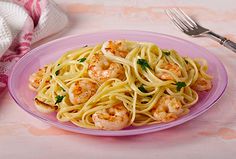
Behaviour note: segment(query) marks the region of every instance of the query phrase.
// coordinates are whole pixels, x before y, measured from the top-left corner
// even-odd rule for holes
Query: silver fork
[[[183,32],[188,35],[194,37],[209,37],[214,40],[218,42],[222,45],[235,52],[236,52],[236,43],[211,31],[208,29],[201,26],[180,9],[178,8],[172,8],[174,9],[169,9],[165,10],[167,14],[175,25]]]

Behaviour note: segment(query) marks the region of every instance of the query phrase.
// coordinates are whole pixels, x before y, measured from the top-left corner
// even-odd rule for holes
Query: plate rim
[[[77,133],[99,136],[122,136],[139,135],[154,132],[159,131],[180,125],[189,121],[199,116],[208,110],[221,98],[227,87],[228,83],[228,77],[227,72],[222,62],[210,51],[204,47],[187,40],[171,35],[166,34],[147,31],[135,30],[103,30],[105,31],[92,32],[83,34],[79,34],[71,35],[52,40],[52,41],[47,42],[31,50],[22,57],[14,66],[12,70],[8,79],[8,84],[9,92],[11,96],[19,107],[34,117],[42,121],[61,129],[66,130]],[[217,61],[220,65],[219,67],[223,73],[221,74],[224,74],[225,84],[220,92],[219,96],[214,100],[209,103],[204,109],[191,116],[187,116],[184,121],[180,121],[176,120],[168,123],[166,123],[160,127],[157,126],[153,127],[148,127],[141,129],[124,130],[110,131],[104,130],[90,129],[79,127],[78,126],[79,129],[74,130],[75,128],[71,126],[67,125],[63,125],[63,123],[59,123],[59,124],[37,115],[25,108],[25,107],[21,106],[20,101],[14,96],[14,92],[11,83],[14,72],[19,64],[33,54],[37,53],[37,51],[60,41],[62,41],[66,39],[77,38],[83,36],[90,36],[96,34],[106,34],[104,33],[109,33],[114,34],[118,33],[135,34],[144,34],[147,36],[152,35],[157,36],[161,36],[167,38],[169,38],[180,41],[202,49],[206,52],[207,52],[209,56],[214,58],[214,61]],[[175,124],[172,123],[177,123]]]

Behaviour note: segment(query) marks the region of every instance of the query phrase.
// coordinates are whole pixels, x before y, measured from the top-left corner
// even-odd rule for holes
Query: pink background
[[[182,158],[198,158],[202,157],[207,158],[235,158],[236,150],[236,87],[235,81],[236,73],[236,54],[219,45],[210,39],[204,38],[193,39],[185,35],[178,30],[173,25],[163,11],[166,8],[176,6],[180,7],[188,13],[195,16],[200,22],[218,33],[236,41],[236,10],[235,6],[236,2],[232,0],[217,1],[195,0],[190,1],[186,0],[150,0],[146,1],[142,0],[121,0],[117,1],[99,0],[90,0],[84,1],[80,0],[55,0],[69,16],[71,22],[64,31],[58,34],[43,40],[35,44],[34,47],[60,37],[68,35],[79,34],[110,29],[130,29],[150,31],[173,35],[193,42],[205,47],[215,54],[223,63],[227,70],[229,78],[229,83],[225,93],[221,99],[208,111],[199,117],[182,125],[167,130],[139,136],[125,137],[99,137],[77,134],[61,130],[50,126],[34,118],[19,108],[6,90],[0,97],[0,158],[8,158],[6,159],[20,158],[24,159],[31,158],[39,159],[46,158],[55,158],[59,159],[63,158],[122,158],[122,157],[139,159],[140,158]]]

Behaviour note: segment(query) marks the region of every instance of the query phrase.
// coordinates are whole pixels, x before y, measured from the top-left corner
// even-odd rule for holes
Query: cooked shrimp
[[[79,104],[84,103],[91,97],[96,93],[98,87],[97,84],[87,80],[81,80],[79,81],[74,82],[76,83],[71,84],[70,88],[69,89],[69,98],[72,104]]]
[[[202,77],[199,77],[193,85],[192,88],[197,91],[206,91],[211,89],[212,88],[212,84],[211,80],[206,79]]]
[[[124,104],[119,104],[110,108],[96,111],[92,116],[92,119],[94,123],[96,128],[106,130],[120,130],[128,126],[129,118],[128,112],[126,108],[122,105]]]
[[[88,69],[88,73],[89,77],[101,83],[106,81],[107,79],[112,78],[116,78],[123,79],[124,77],[125,72],[123,67],[121,64],[109,61],[103,54],[99,53],[100,54],[95,54],[91,59]]]
[[[124,57],[122,58],[126,57],[129,52],[129,48],[128,47],[126,43],[125,45],[125,41],[108,41],[104,43],[102,47],[103,52],[104,51],[107,51],[117,56]]]
[[[165,64],[161,66],[161,68],[172,72],[174,74],[179,77],[181,76],[181,71],[178,65],[173,63],[167,63],[169,64]],[[173,78],[169,73],[165,72],[159,72],[155,74],[157,75],[156,76],[161,79],[164,80],[173,80]]]
[[[43,113],[49,113],[53,112],[57,110],[57,106],[54,104],[48,102],[44,100],[37,98],[35,98],[34,102],[37,109],[39,111]]]
[[[169,95],[165,95],[160,98],[156,104],[153,110],[152,110],[154,118],[158,121],[165,122],[167,122],[176,119],[184,111],[182,107],[182,105],[180,101],[174,97],[172,97]]]
[[[32,74],[29,78],[29,88],[35,91],[36,91],[40,84],[42,80],[44,75],[45,75],[47,67],[46,65],[45,67],[44,67],[40,69],[36,72]],[[50,81],[45,81],[48,82]]]

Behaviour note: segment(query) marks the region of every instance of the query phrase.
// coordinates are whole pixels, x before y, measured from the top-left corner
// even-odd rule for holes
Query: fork
[[[190,36],[195,37],[209,37],[214,40],[218,42],[222,45],[235,52],[236,52],[236,43],[224,37],[219,35],[208,29],[203,27],[196,22],[180,9],[178,8],[172,8],[174,9],[169,9],[165,10],[166,14],[169,16],[172,21],[181,31]]]

